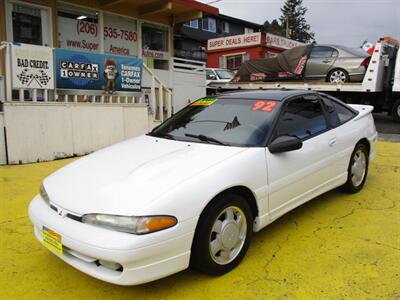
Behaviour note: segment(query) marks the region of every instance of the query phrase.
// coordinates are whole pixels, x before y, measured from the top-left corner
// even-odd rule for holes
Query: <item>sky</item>
[[[305,16],[306,20],[315,34],[317,43],[327,43],[343,45],[354,48],[361,46],[365,40],[374,43],[381,37],[385,35],[389,35],[400,40],[400,0],[303,0],[303,4],[308,10]],[[263,24],[265,20],[271,21],[277,19],[281,16],[280,8],[283,6],[284,0],[223,0],[209,4],[219,8],[220,13],[257,23]],[[204,3],[209,3],[213,0],[198,0]]]

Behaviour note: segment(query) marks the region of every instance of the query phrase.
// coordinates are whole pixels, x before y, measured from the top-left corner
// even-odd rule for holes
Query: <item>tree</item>
[[[310,31],[310,25],[306,23],[305,15],[308,9],[302,5],[303,0],[286,0],[282,8],[281,9],[282,15],[280,18],[281,25],[284,29],[285,34],[286,32],[286,26],[288,23],[289,31],[287,36],[295,40],[307,43],[314,40],[314,33]]]
[[[265,21],[264,25],[263,32],[268,33],[270,33],[278,35],[285,35],[285,28],[280,24],[279,24],[278,20],[274,19],[271,23],[269,21]]]

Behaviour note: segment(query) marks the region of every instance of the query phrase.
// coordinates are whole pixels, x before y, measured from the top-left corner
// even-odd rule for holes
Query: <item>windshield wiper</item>
[[[199,134],[200,135],[190,134],[185,134],[185,136],[190,137],[196,138],[202,141],[211,142],[213,142],[222,145],[226,146],[230,146],[230,144],[222,142],[216,139],[205,135]]]
[[[165,138],[173,140],[175,140],[175,137],[172,135],[168,133],[159,133],[151,132],[149,133],[148,134],[148,135],[156,137]]]

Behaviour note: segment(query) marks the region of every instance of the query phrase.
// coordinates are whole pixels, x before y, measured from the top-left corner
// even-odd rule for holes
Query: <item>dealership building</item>
[[[74,0],[59,1],[53,0],[0,0],[0,164],[24,163],[85,154],[119,141],[147,132],[189,102],[205,95],[205,63],[174,57],[173,34],[175,24],[218,15],[217,8],[192,0],[89,0],[85,2]]]
[[[207,66],[213,68],[225,68],[233,70],[237,70],[243,62],[252,59],[259,59],[273,57],[282,51],[305,44],[297,41],[269,33],[254,32],[245,34],[218,38],[208,40],[206,52],[207,54]]]
[[[90,0],[86,2],[74,0],[61,1],[51,0],[19,1],[9,0],[1,0],[0,5],[0,41],[23,43],[90,52],[143,57],[145,64],[156,70],[162,70],[157,74],[163,78],[168,79],[164,71],[172,71],[171,60],[173,56],[173,41],[172,32],[174,24],[181,23],[196,18],[201,18],[207,15],[218,15],[218,9],[192,0],[151,1],[147,0]],[[0,74],[5,74],[4,59],[0,66]]]

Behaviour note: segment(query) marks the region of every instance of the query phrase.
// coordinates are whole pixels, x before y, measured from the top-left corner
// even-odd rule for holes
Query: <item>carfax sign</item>
[[[116,91],[124,91],[128,92],[141,90],[141,85],[142,67],[143,63],[142,59],[132,57],[103,54],[90,53],[63,49],[55,49],[56,80],[56,88],[62,89],[102,90],[107,93],[113,93]]]
[[[14,44],[11,49],[12,65],[12,85],[14,89],[24,89],[28,88],[47,89],[54,89],[53,50],[52,48],[27,44]]]

